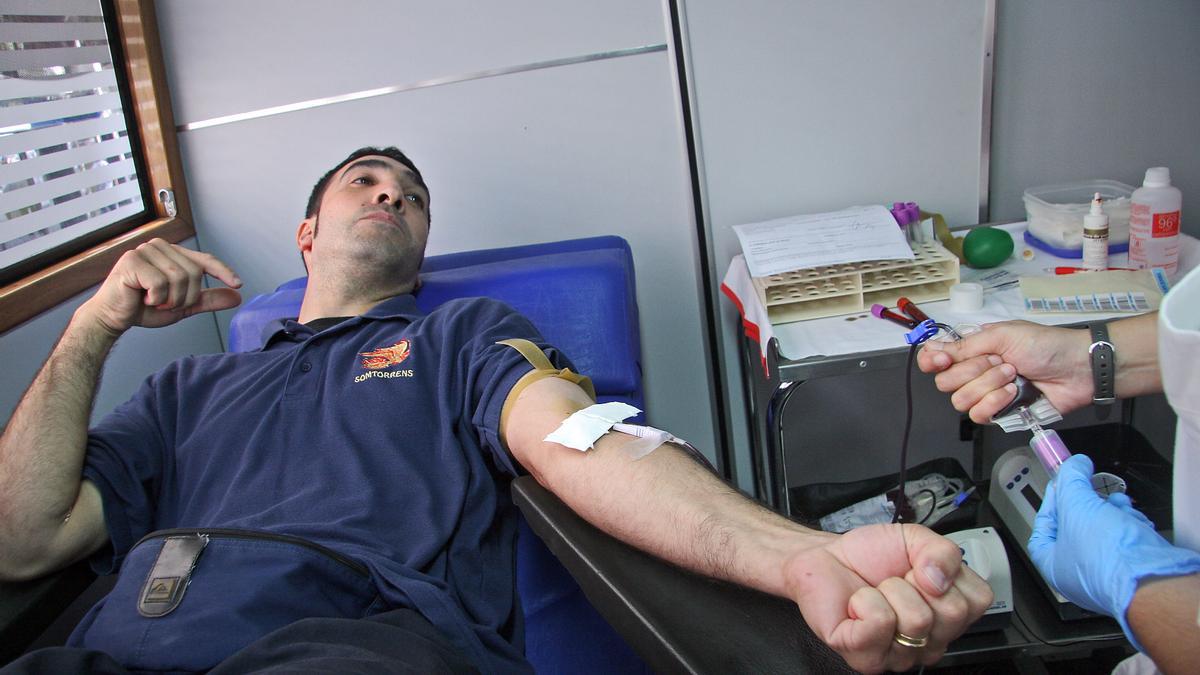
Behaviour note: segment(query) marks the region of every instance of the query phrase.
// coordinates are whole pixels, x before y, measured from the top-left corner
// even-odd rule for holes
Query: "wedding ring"
[[[929,639],[928,637],[915,637],[909,636],[901,632],[897,631],[894,637],[894,641],[899,644],[906,647],[919,648],[925,647],[928,643]]]

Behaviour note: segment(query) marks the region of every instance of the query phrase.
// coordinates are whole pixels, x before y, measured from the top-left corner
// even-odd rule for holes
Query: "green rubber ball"
[[[963,239],[963,254],[968,265],[974,268],[990,268],[998,266],[1010,257],[1014,249],[1014,243],[1010,234],[1005,230],[987,226],[972,229]]]

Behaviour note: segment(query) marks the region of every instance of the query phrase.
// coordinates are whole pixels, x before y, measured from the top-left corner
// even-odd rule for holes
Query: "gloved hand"
[[[1028,548],[1031,558],[1046,580],[1063,595],[1079,606],[1114,617],[1135,647],[1142,650],[1127,621],[1126,613],[1139,583],[1145,577],[1186,575],[1200,571],[1200,554],[1174,546],[1158,535],[1148,518],[1132,506],[1127,494],[1112,494],[1105,500],[1092,489],[1093,462],[1087,456],[1076,454],[1062,464],[1057,477],[1049,486],[1042,506],[1037,515]]]

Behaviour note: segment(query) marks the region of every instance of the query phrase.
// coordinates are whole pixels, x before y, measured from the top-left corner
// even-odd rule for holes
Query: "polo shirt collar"
[[[392,319],[406,319],[411,322],[426,315],[418,307],[415,297],[411,294],[402,294],[382,301],[360,316],[351,318],[337,325],[341,326],[351,323],[357,324],[367,320]],[[264,327],[262,334],[262,350],[266,350],[277,340],[301,341],[317,333],[311,328],[297,321],[295,317],[270,320]]]
[[[418,308],[415,296],[410,293],[392,297],[379,303],[362,315],[364,318],[380,319],[404,318],[411,321],[422,317],[426,314]]]

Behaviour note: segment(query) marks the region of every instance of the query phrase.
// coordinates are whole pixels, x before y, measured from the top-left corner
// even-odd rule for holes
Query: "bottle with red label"
[[[1179,256],[1182,195],[1180,190],[1171,186],[1169,169],[1165,167],[1154,167],[1147,169],[1142,187],[1132,193],[1129,235],[1129,264],[1135,268],[1161,267],[1169,276],[1177,273]]]

